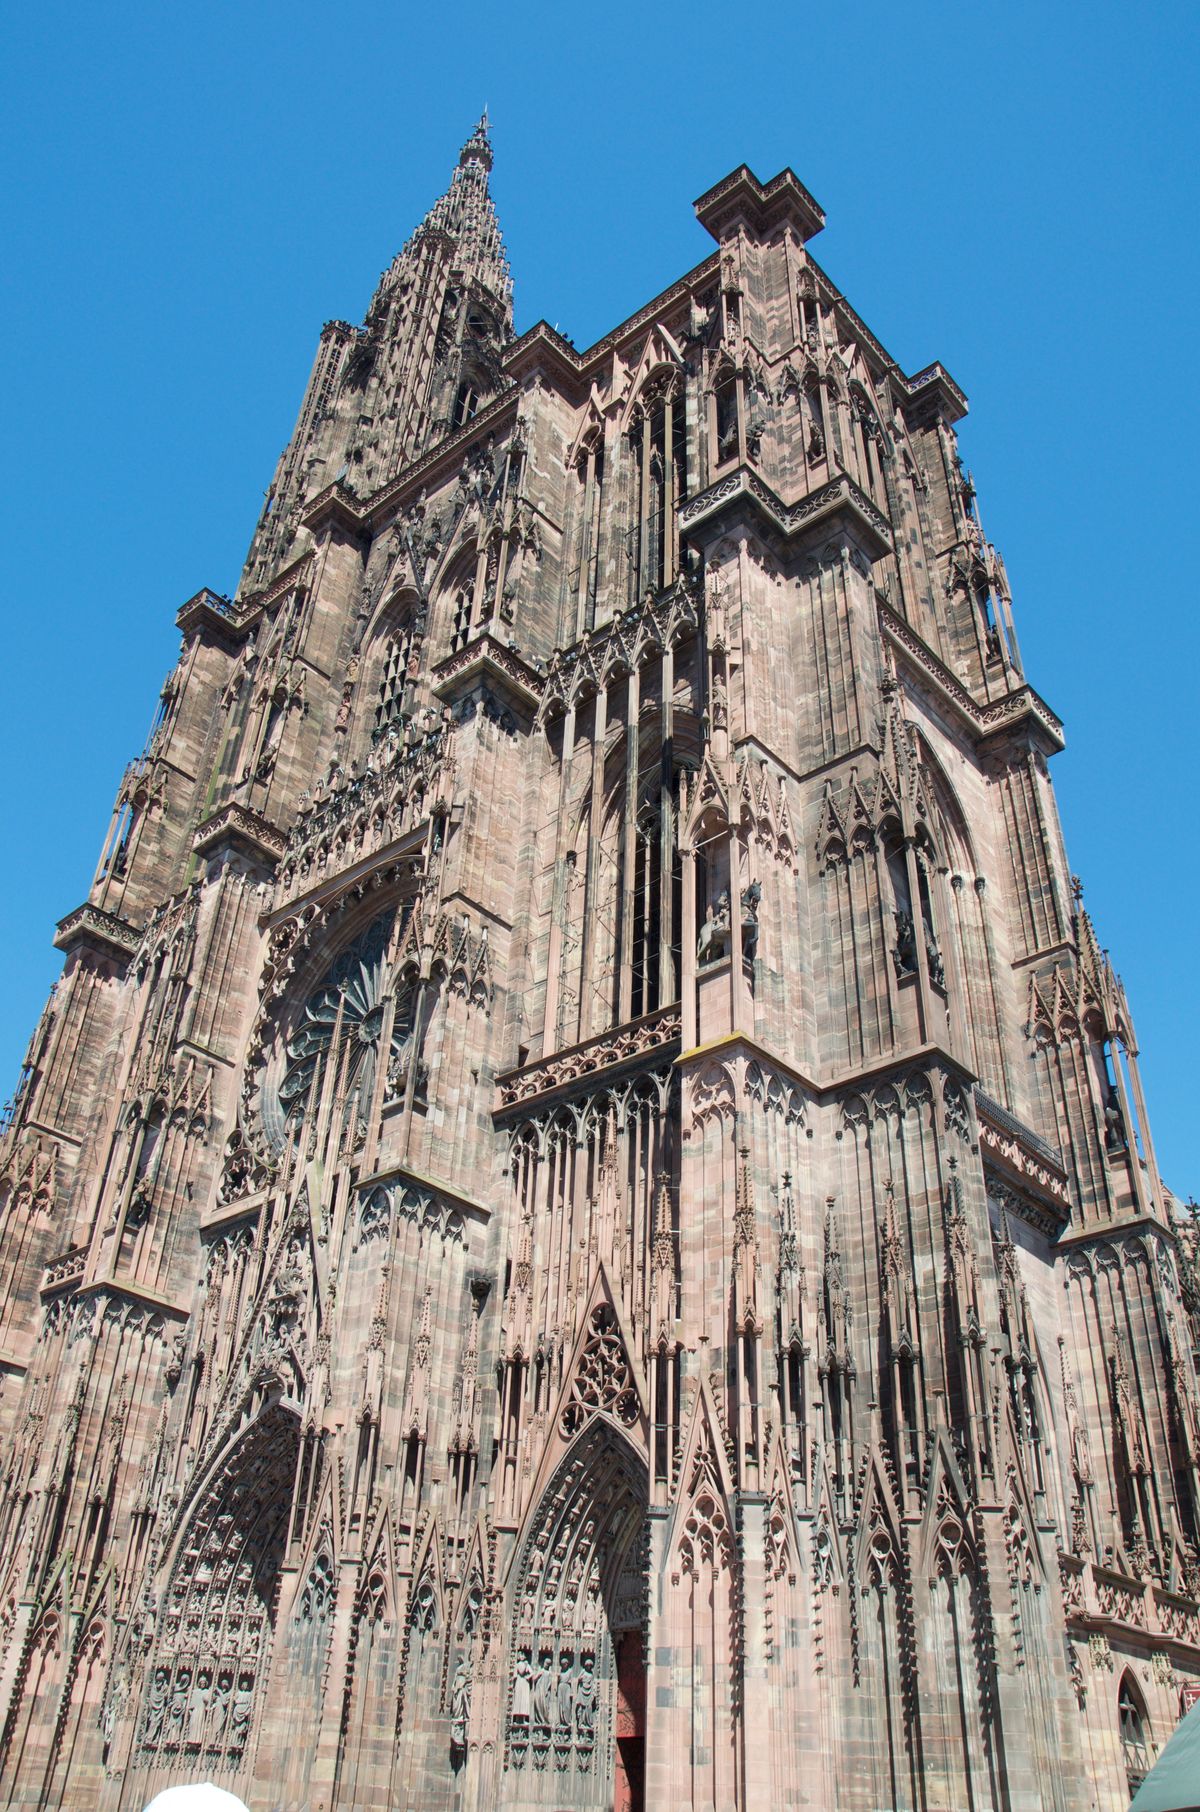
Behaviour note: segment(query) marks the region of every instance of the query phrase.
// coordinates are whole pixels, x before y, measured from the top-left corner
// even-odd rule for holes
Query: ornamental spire
[[[414,241],[429,232],[441,232],[457,242],[458,261],[468,279],[474,278],[500,301],[508,312],[511,306],[512,283],[505,249],[488,181],[493,159],[487,108],[462,148],[449,188],[434,204],[414,236]]]

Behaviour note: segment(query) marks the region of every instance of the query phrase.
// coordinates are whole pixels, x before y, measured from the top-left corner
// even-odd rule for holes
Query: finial
[[[491,171],[493,156],[489,135],[490,123],[486,106],[473,132],[466,142],[460,153],[459,164],[465,166],[471,163],[481,163],[486,171]]]
[[[1083,900],[1083,883],[1078,875],[1072,875],[1070,882],[1072,897],[1077,904],[1081,904]]]

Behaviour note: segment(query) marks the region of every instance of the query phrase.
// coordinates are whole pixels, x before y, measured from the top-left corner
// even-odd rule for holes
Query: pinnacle
[[[505,248],[487,180],[494,162],[486,107],[471,135],[463,146],[449,186],[426,216],[415,238],[427,231],[442,231],[457,242],[458,260],[462,268],[508,308],[511,303],[511,282]]]
[[[459,155],[459,166],[463,167],[472,162],[482,163],[485,169],[491,171],[493,156],[490,140],[490,123],[486,105],[473,132],[464,145]]]

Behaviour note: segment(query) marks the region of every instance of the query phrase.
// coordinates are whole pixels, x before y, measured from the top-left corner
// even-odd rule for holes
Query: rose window
[[[282,1077],[276,1089],[267,1091],[263,1108],[268,1132],[277,1144],[283,1144],[290,1127],[304,1118],[315,1088],[319,1097],[326,1068],[333,1061],[342,1079],[339,1088],[348,1116],[356,1105],[365,1114],[375,1089],[387,999],[386,951],[395,916],[390,912],[380,917],[352,944],[337,957],[302,1006],[286,1042]],[[407,986],[397,989],[390,1045],[387,1054],[389,1093],[402,1091],[412,1049],[412,990]],[[338,1050],[333,1048],[340,1021]]]

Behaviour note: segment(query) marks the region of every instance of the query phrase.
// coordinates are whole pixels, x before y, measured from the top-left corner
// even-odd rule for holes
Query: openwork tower
[[[542,323],[515,339],[485,119],[464,146],[450,186],[382,277],[362,327],[330,322],[233,600],[202,590],[179,611],[182,646],[143,754],[127,769],[89,898],[57,927],[66,965],[33,1039],[0,1153],[0,1793],[7,1805],[138,1810],[166,1783],[214,1778],[257,1808],[794,1809],[1118,1809],[1200,1678],[1200,1442],[1192,1230],[1158,1177],[1127,1003],[1068,871],[1047,769],[1062,726],[1024,676],[1004,564],[983,535],[954,435],[966,401],[939,364],[907,377],[810,257],[822,212],[789,170],[765,185],[742,166],[696,204],[717,245],[703,263],[584,353]]]

